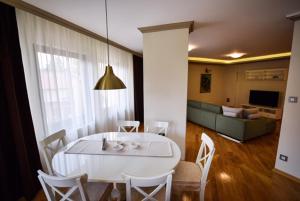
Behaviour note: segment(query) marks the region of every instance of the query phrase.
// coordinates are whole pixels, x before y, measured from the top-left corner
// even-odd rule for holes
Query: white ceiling
[[[285,18],[286,15],[300,10],[300,0],[108,0],[109,18],[109,29],[110,39],[137,52],[142,52],[143,46],[142,39],[142,35],[137,28],[140,27],[194,20],[195,22],[194,32],[190,33],[190,44],[198,47],[190,52],[189,55],[203,57],[225,59],[224,55],[234,51],[239,51],[247,53],[246,57],[291,51],[293,23]],[[105,37],[105,23],[104,0],[25,0],[26,2],[36,6],[94,32]]]

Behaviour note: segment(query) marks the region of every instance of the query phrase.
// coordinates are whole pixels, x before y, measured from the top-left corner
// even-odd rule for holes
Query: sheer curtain
[[[129,53],[114,47],[110,48],[111,65],[112,65],[115,73],[125,84],[127,88],[123,90],[99,91],[93,90],[94,85],[104,72],[107,59],[106,44],[84,35],[21,10],[17,10],[17,20],[27,88],[36,135],[38,141],[51,134],[61,129],[66,129],[68,139],[73,140],[79,137],[97,132],[115,130],[117,119],[124,119],[132,120],[134,116],[133,81],[133,70],[132,55]]]

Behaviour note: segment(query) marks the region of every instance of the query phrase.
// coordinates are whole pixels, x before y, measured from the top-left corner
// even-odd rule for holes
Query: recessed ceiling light
[[[198,47],[194,45],[189,44],[191,45],[188,45],[188,51],[190,51]]]
[[[230,57],[235,59],[238,58],[242,57],[243,56],[247,54],[245,53],[234,52],[226,55],[224,56]]]

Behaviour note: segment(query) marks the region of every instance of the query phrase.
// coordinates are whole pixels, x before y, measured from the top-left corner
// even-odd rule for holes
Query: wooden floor
[[[276,153],[279,135],[279,128],[277,128],[275,133],[260,137],[242,144],[230,141],[216,134],[216,132],[209,130],[189,122],[187,124],[186,149],[186,160],[191,161],[195,161],[200,144],[200,136],[203,131],[207,133],[213,140],[215,144],[216,151],[209,174],[209,182],[206,189],[205,201],[300,201],[300,184],[295,182],[272,171],[275,163]],[[183,192],[179,198],[174,198],[171,200],[190,201],[199,201],[198,194],[190,192]],[[35,201],[45,200],[42,190],[36,197]]]
[[[215,144],[216,150],[209,175],[209,183],[207,184],[205,201],[300,201],[300,184],[295,182],[272,171],[274,167],[279,135],[279,127],[274,133],[260,137],[242,144],[237,143],[226,139],[216,134],[216,132],[209,130],[189,122],[187,123],[186,152],[186,160],[191,161],[195,160],[199,148],[200,140],[200,136],[203,130],[212,138]],[[180,200],[186,201],[190,200],[197,201],[199,196],[189,193],[185,193]]]

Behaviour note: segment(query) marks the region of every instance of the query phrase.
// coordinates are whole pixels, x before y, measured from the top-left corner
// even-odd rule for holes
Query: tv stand
[[[260,114],[261,114],[261,116],[273,119],[280,120],[282,117],[282,109],[280,108],[276,108],[260,106],[253,105],[247,104],[242,104],[241,107],[245,109],[249,109],[256,108],[258,109]]]

